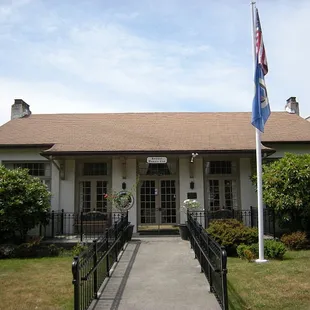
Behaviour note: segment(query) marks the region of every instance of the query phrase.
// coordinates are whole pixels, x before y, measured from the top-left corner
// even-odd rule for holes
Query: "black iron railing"
[[[203,228],[208,228],[210,223],[214,220],[219,219],[236,219],[242,222],[249,227],[258,227],[258,212],[257,208],[250,207],[250,210],[221,209],[216,211],[205,210],[201,211],[191,211],[192,216],[197,220],[199,224],[201,224]],[[267,208],[263,210],[264,220],[264,234],[273,236],[275,238],[277,234],[276,229],[276,219],[274,211]]]
[[[107,213],[99,212],[82,212],[78,213],[68,212],[64,212],[64,210],[59,211],[51,211],[49,215],[48,224],[40,227],[40,235],[46,238],[59,238],[63,237],[66,238],[70,237],[78,239],[82,242],[83,241],[90,239],[98,238],[104,234],[106,229],[112,225],[116,221],[120,218],[121,214],[120,212]]]
[[[210,286],[210,290],[216,297],[222,309],[227,310],[228,308],[227,277],[227,254],[224,247],[222,247],[210,237],[202,226],[194,217],[190,212],[187,212],[187,224],[189,232],[189,236],[190,242],[195,254],[195,258],[197,258],[201,266],[201,270],[205,275],[208,280]]]
[[[78,256],[74,257],[72,268],[74,291],[74,310],[84,310],[88,308],[93,300],[97,298],[99,289],[104,280],[110,276],[110,270],[113,264],[117,262],[120,251],[123,249],[124,245],[128,240],[128,231],[130,224],[128,221],[128,213],[124,215],[122,215],[110,228],[109,227],[101,238],[93,240],[93,243],[83,252]]]

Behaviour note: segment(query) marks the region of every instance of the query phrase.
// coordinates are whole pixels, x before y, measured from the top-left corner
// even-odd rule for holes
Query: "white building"
[[[130,220],[138,230],[154,225],[164,227],[180,223],[184,220],[184,214],[180,210],[181,203],[187,198],[197,198],[204,208],[214,210],[225,208],[246,209],[257,205],[255,190],[251,184],[250,177],[255,168],[255,130],[250,123],[251,113],[147,113],[101,114],[49,114],[41,115],[31,114],[29,105],[19,98],[12,106],[12,116],[9,122],[0,127],[0,163],[11,168],[22,166],[30,169],[30,173],[41,178],[48,186],[52,193],[51,207],[55,211],[63,209],[67,212],[94,211],[106,212],[110,210],[109,204],[104,197],[105,192],[125,190],[134,190],[134,204],[129,213]],[[305,153],[310,152],[310,123],[299,116],[298,102],[292,97],[288,100],[284,112],[272,112],[262,136],[262,150],[264,158],[279,158],[286,152]]]

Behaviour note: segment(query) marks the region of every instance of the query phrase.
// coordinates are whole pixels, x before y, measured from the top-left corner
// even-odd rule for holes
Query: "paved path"
[[[172,310],[176,309],[181,310],[219,310],[220,308],[213,294],[209,293],[209,286],[204,274],[200,273],[200,267],[198,261],[194,259],[194,255],[189,246],[189,242],[181,240],[179,237],[148,237],[129,243],[121,259],[93,309],[98,310],[108,309],[113,310]]]

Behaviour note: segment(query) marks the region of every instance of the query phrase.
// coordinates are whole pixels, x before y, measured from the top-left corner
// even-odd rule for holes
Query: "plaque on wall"
[[[147,163],[155,163],[160,164],[167,163],[167,157],[147,157]]]
[[[191,192],[187,193],[187,199],[197,199],[197,193],[195,192]]]

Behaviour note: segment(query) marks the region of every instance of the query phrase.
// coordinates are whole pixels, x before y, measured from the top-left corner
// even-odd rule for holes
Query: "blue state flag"
[[[264,132],[264,127],[266,122],[270,115],[270,107],[264,78],[264,74],[262,66],[257,62],[256,66],[255,75],[255,94],[252,105],[252,118],[251,122],[253,126],[260,130],[262,132]]]

